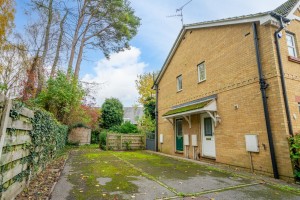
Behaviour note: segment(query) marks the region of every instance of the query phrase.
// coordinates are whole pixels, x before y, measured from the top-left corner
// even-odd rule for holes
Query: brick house
[[[196,159],[209,158],[217,162],[250,169],[279,178],[289,179],[293,177],[293,166],[290,159],[289,146],[287,138],[292,135],[300,132],[300,0],[290,0],[273,11],[237,17],[185,25],[179,34],[155,82],[155,87],[157,94],[157,150],[163,153]]]

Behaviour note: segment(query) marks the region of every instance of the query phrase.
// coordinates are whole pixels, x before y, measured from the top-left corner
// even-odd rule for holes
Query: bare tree
[[[21,93],[25,79],[26,79],[26,75],[28,60],[27,53],[26,53],[24,44],[20,43],[13,44],[8,42],[6,42],[1,48],[0,64],[1,68],[0,79],[0,89],[1,93],[8,97],[12,97],[13,98],[18,97],[22,94]],[[18,41],[18,38],[15,38],[16,41]]]

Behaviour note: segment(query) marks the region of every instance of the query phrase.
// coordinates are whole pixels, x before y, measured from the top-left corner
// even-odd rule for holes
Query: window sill
[[[177,93],[181,92],[182,90],[183,89],[179,90],[178,89]]]
[[[300,64],[300,58],[297,58],[292,56],[288,56],[288,60],[292,62],[294,62]]]
[[[198,80],[198,84],[202,83],[206,81],[206,78],[205,80],[199,81]]]

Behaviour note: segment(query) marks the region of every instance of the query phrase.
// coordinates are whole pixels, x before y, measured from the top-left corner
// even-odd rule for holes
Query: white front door
[[[206,157],[210,157],[215,158],[216,156],[215,144],[214,129],[214,123],[212,118],[207,114],[202,114],[201,117],[201,126],[202,144],[202,156]]]

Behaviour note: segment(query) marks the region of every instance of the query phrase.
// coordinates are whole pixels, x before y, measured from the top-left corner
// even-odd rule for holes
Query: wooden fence
[[[26,108],[21,108],[18,119],[13,119],[10,115],[13,104],[11,100],[6,99],[2,96],[0,96],[0,114],[1,118],[0,131],[0,166],[1,168],[0,181],[1,199],[13,199],[16,195],[20,193],[26,185],[26,181],[23,175],[24,172],[28,170],[28,165],[25,158],[30,154],[29,150],[23,147],[31,142],[31,138],[28,132],[32,130],[32,125],[30,119],[34,117],[34,112]]]
[[[106,143],[106,149],[109,150],[136,150],[145,149],[145,136],[143,135],[122,134],[121,134],[107,134]]]

